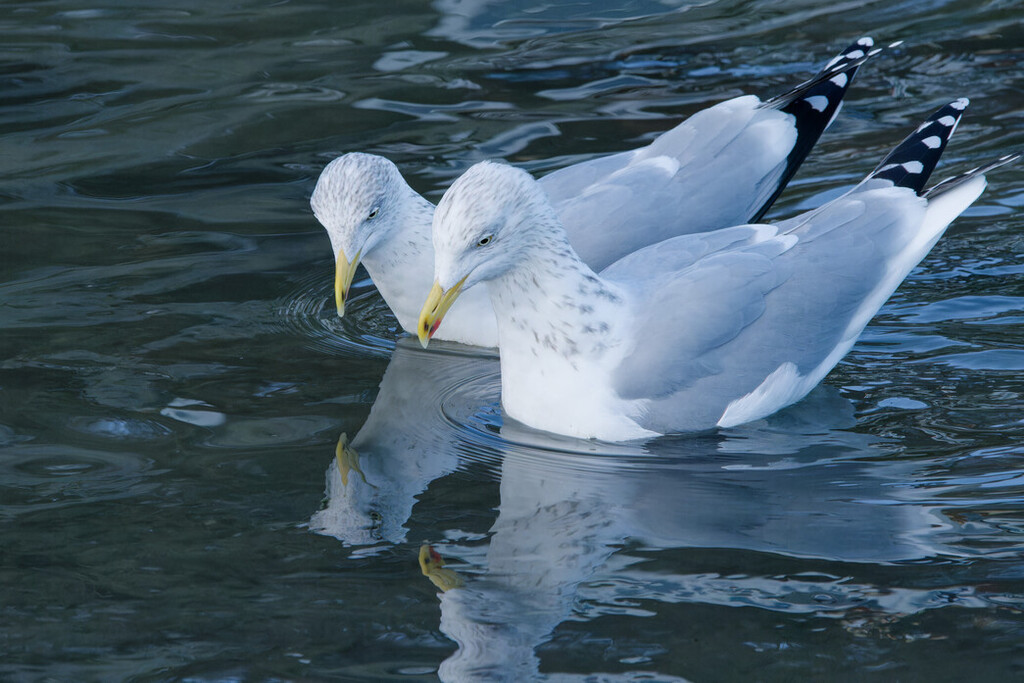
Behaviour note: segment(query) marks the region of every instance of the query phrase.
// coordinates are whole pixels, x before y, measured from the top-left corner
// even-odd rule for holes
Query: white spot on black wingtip
[[[827,97],[820,95],[805,98],[805,101],[814,111],[825,112],[829,104],[829,100]]]
[[[943,106],[923,123],[885,158],[879,166],[869,177],[889,180],[897,186],[911,189],[921,196],[924,185],[934,169],[946,144],[957,128],[968,102],[966,98],[960,98]],[[946,192],[949,186],[939,183],[940,192]]]
[[[776,184],[776,189],[751,220],[757,222],[778,195],[814,145],[823,131],[835,118],[842,106],[842,100],[858,69],[874,51],[866,56],[865,51],[873,47],[875,41],[867,36],[862,36],[853,44],[847,46],[839,55],[834,57],[813,77],[789,91],[765,101],[759,107],[776,109],[792,116],[797,136],[788,156],[785,169]]]
[[[867,54],[868,58],[876,55],[882,52],[882,48],[877,48],[870,50]]]
[[[870,37],[862,37],[849,49],[833,58],[824,66],[823,71],[835,71],[847,68],[850,62],[861,60],[874,55],[882,50],[873,50],[866,53],[864,49],[873,47],[875,41]]]

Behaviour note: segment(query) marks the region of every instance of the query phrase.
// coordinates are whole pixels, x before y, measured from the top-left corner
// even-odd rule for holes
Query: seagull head
[[[343,316],[345,303],[359,261],[390,234],[400,229],[404,217],[402,202],[412,192],[394,163],[382,157],[361,153],[350,153],[338,157],[325,167],[319,178],[310,200],[311,207],[315,216],[328,232],[336,260],[335,297],[339,316]]]
[[[418,333],[421,344],[425,346],[460,293],[478,283],[499,278],[517,267],[545,234],[563,231],[542,189],[529,173],[502,163],[484,161],[474,165],[451,185],[438,204],[433,220],[435,282],[420,315]]]

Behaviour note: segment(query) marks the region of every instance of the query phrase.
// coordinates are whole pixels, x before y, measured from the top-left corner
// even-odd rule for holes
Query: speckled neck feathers
[[[482,279],[487,283],[499,325],[500,346],[516,349],[524,341],[535,355],[544,349],[566,358],[589,353],[603,353],[613,332],[607,320],[609,309],[622,307],[622,297],[612,286],[602,281],[575,253],[560,222],[540,185],[524,172],[502,164],[486,162],[473,167],[455,183],[438,206],[435,219],[435,250],[438,258],[437,271],[443,287],[463,275],[449,255],[462,253],[462,263],[487,259],[468,275],[470,285]],[[479,246],[482,239],[493,240],[494,255],[487,253],[493,245]]]

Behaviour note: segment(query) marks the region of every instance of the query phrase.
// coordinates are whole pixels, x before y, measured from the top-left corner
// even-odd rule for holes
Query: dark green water
[[[1024,673],[1024,165],[1004,169],[877,317],[853,352],[805,402],[769,421],[708,436],[664,438],[635,449],[555,439],[501,422],[496,359],[395,343],[395,323],[365,278],[344,322],[333,315],[330,243],[307,206],[319,170],[337,154],[360,149],[392,157],[416,188],[435,198],[471,162],[501,156],[540,173],[591,155],[631,148],[707,105],[744,92],[769,97],[802,80],[860,34],[907,44],[864,67],[841,113],[771,215],[780,216],[817,205],[855,182],[930,111],[961,95],[973,101],[936,174],[941,178],[1024,146],[1024,11],[1018,2],[747,0],[517,3],[477,0],[423,2],[90,4],[58,0],[0,7],[0,679],[14,681],[558,680],[573,681],[1015,680]],[[416,563],[421,543],[431,543],[464,578],[466,587],[439,594]],[[342,485],[334,448],[344,432],[360,454]]]

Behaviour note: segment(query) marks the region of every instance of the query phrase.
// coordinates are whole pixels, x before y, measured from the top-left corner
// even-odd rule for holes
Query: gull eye
[[[489,244],[492,240],[493,236],[489,235],[482,238],[477,242],[477,246],[485,246]]]
[[[370,212],[368,216],[368,219],[372,219],[376,217],[377,216],[379,212],[379,208],[378,207],[374,207]]]

